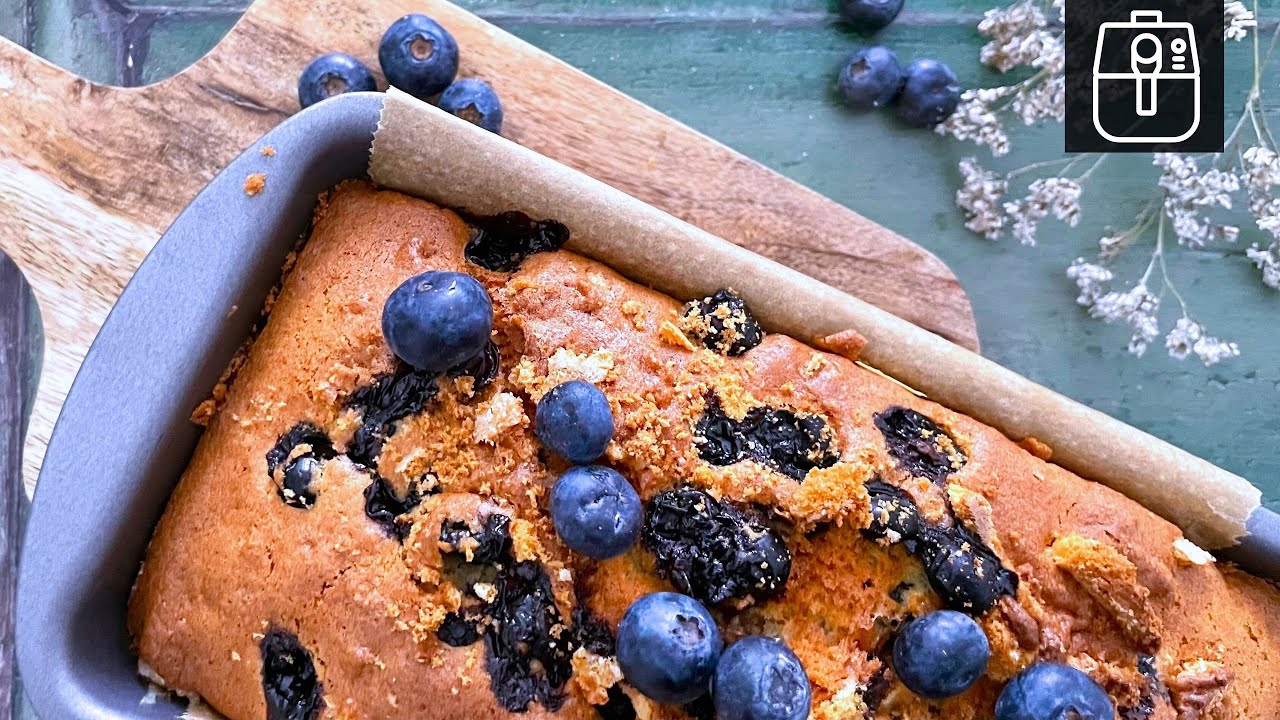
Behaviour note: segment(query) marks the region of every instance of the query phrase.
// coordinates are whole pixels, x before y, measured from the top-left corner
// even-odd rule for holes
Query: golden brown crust
[[[618,429],[604,459],[631,480],[645,501],[663,489],[690,482],[724,499],[768,506],[785,525],[794,565],[783,595],[766,601],[732,603],[717,610],[728,640],[753,631],[783,636],[802,659],[814,685],[814,717],[987,718],[1002,681],[1037,658],[1067,661],[1091,673],[1123,704],[1140,699],[1148,681],[1136,669],[1139,654],[1150,654],[1178,718],[1271,717],[1280,700],[1280,593],[1262,581],[1221,565],[1188,563],[1175,549],[1179,531],[1126,498],[1035,457],[991,428],[934,404],[847,359],[774,334],[741,357],[724,357],[689,341],[680,328],[680,303],[625,280],[598,263],[564,252],[533,255],[513,274],[490,273],[464,261],[467,226],[455,215],[421,201],[353,182],[340,187],[318,209],[314,231],[276,302],[267,325],[218,406],[204,409],[207,430],[156,531],[130,603],[129,626],[141,658],[173,687],[198,694],[232,720],[264,717],[258,642],[267,625],[286,627],[313,653],[326,696],[325,718],[493,718],[506,715],[490,691],[483,642],[460,648],[446,646],[433,635],[444,615],[490,587],[458,587],[446,575],[438,541],[441,521],[462,519],[473,525],[493,511],[511,516],[514,553],[544,565],[563,618],[579,600],[610,626],[639,595],[672,587],[655,573],[653,556],[638,545],[620,558],[590,563],[561,546],[545,514],[548,487],[564,466],[554,458],[542,463],[531,430],[534,402],[552,384],[578,376],[598,384],[612,404]],[[362,511],[370,476],[342,455],[324,464],[314,507],[304,511],[281,503],[264,459],[279,437],[303,420],[323,429],[341,451],[360,422],[344,399],[395,365],[379,330],[383,301],[406,277],[432,268],[471,272],[493,297],[502,371],[492,386],[476,391],[469,379],[443,380],[439,397],[423,413],[402,420],[383,448],[377,470],[400,493],[428,477],[440,490],[410,513],[411,529],[403,545],[385,534]],[[864,484],[875,477],[904,489],[930,521],[962,523],[1022,580],[1017,594],[980,618],[994,646],[990,676],[956,699],[928,703],[908,693],[879,659],[899,622],[941,606],[919,563],[902,548],[864,538],[871,508]],[[797,481],[752,459],[717,467],[698,457],[695,426],[711,390],[735,420],[759,405],[825,417],[840,461]],[[913,476],[890,455],[873,416],[894,405],[913,409],[938,423],[958,460],[942,484]],[[589,718],[615,678],[608,662],[581,654],[559,718]],[[679,709],[636,701],[640,717],[676,717]],[[530,718],[553,715],[535,702]]]

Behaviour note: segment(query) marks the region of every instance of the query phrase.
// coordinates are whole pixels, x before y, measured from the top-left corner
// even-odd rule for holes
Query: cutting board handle
[[[82,357],[118,293],[155,240],[202,187],[241,150],[298,109],[295,80],[307,61],[321,52],[346,51],[376,68],[376,44],[386,26],[407,12],[425,12],[454,33],[462,49],[460,75],[487,78],[504,99],[506,136],[716,234],[809,274],[974,350],[978,336],[969,302],[952,272],[937,258],[907,240],[603,84],[445,0],[258,0],[208,54],[175,76],[149,86],[132,88],[103,87],[73,75],[0,38],[0,246],[24,268],[45,310],[49,346],[48,373],[34,415],[26,461],[28,484],[33,483],[54,418]]]

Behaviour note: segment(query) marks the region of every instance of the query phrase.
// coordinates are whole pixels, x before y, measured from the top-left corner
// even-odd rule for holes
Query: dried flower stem
[[[1241,228],[1217,220],[1242,194],[1255,225],[1273,237],[1269,247],[1255,243],[1245,254],[1259,269],[1263,283],[1280,290],[1280,154],[1262,105],[1262,73],[1276,47],[1280,29],[1273,33],[1264,55],[1257,28],[1258,4],[1250,11],[1238,0],[1231,0],[1224,6],[1224,38],[1237,41],[1251,35],[1254,77],[1238,121],[1221,152],[1198,155],[1155,153],[1151,162],[1161,171],[1153,198],[1143,206],[1128,229],[1101,238],[1095,263],[1079,258],[1066,271],[1079,290],[1078,300],[1095,319],[1125,324],[1133,331],[1128,350],[1140,356],[1162,331],[1156,314],[1166,292],[1176,299],[1182,315],[1165,334],[1165,346],[1171,356],[1180,359],[1193,354],[1207,365],[1238,355],[1236,345],[1206,334],[1170,277],[1167,257],[1176,247],[1201,248],[1236,242]],[[977,30],[990,40],[981,50],[981,62],[1003,73],[1020,67],[1033,70],[1025,79],[1008,85],[967,91],[957,111],[936,131],[984,146],[997,158],[1012,149],[1004,120],[1013,117],[1030,126],[1063,119],[1065,113],[1063,0],[1017,0],[1012,5],[987,11]],[[1036,245],[1040,221],[1051,216],[1073,227],[1081,215],[1079,200],[1092,176],[1107,161],[1108,154],[1083,154],[1031,163],[1001,174],[982,167],[975,158],[964,158],[959,165],[963,183],[956,193],[956,203],[966,214],[966,228],[991,240],[999,240],[1007,231],[1024,245]],[[1151,256],[1143,275],[1125,291],[1109,290],[1114,275],[1107,265],[1144,241],[1151,242]],[[1024,197],[1004,199],[1015,182],[1026,182]],[[1089,159],[1093,162],[1080,174],[1073,174]],[[1148,288],[1158,282],[1158,295]],[[1056,12],[1058,23],[1048,20]]]

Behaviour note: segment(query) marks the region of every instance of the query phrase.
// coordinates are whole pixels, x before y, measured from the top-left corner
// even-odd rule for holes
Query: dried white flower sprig
[[[1167,272],[1166,254],[1178,247],[1197,249],[1237,242],[1241,227],[1223,220],[1244,206],[1254,224],[1272,238],[1269,244],[1254,243],[1245,253],[1267,286],[1280,290],[1280,152],[1263,113],[1260,76],[1277,42],[1274,34],[1265,57],[1261,56],[1256,1],[1252,11],[1236,0],[1224,4],[1224,37],[1229,40],[1253,39],[1253,82],[1239,123],[1228,138],[1223,153],[1193,155],[1154,153],[1151,160],[1159,172],[1156,195],[1136,216],[1131,226],[1100,239],[1094,260],[1077,259],[1066,271],[1078,288],[1077,302],[1099,321],[1126,325],[1132,334],[1126,349],[1139,357],[1163,334],[1165,350],[1176,360],[1194,356],[1207,366],[1239,355],[1238,345],[1210,335],[1195,318]],[[1005,123],[1016,119],[1029,126],[1064,120],[1064,0],[1019,0],[1012,5],[987,11],[977,30],[989,40],[980,53],[981,62],[1002,73],[1021,68],[1027,79],[1007,85],[966,91],[955,113],[936,132],[986,147],[994,157],[1006,155],[1012,147]],[[990,240],[999,240],[1007,233],[1024,245],[1035,246],[1041,220],[1051,217],[1073,228],[1081,217],[1080,200],[1090,176],[1109,158],[1104,154],[1083,154],[1028,165],[1003,174],[983,167],[973,156],[959,162],[961,182],[954,199],[966,216],[965,228]],[[1114,290],[1115,277],[1109,266],[1127,250],[1147,246],[1151,256],[1141,277]],[[1166,331],[1158,316],[1164,297],[1172,295],[1181,314]],[[1014,187],[1025,187],[1024,191],[1007,198]]]
[[[1232,0],[1225,3],[1224,10],[1225,14],[1224,35],[1227,40],[1241,40],[1245,38],[1249,30],[1257,27],[1257,22],[1254,13],[1246,8],[1240,0]]]

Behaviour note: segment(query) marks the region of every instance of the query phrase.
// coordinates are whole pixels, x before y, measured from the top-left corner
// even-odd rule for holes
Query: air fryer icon
[[[1094,60],[1092,98],[1094,127],[1103,138],[1115,143],[1177,143],[1195,134],[1200,122],[1200,73],[1195,34],[1192,24],[1187,22],[1164,22],[1162,11],[1132,11],[1129,22],[1106,22],[1100,26]]]

